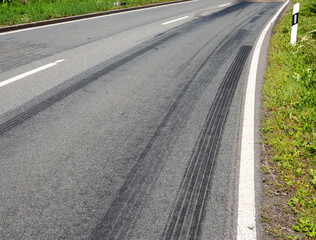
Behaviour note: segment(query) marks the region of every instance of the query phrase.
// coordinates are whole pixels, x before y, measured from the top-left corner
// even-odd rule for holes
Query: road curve
[[[281,6],[281,2],[229,2],[201,0],[98,18],[0,35],[0,163],[0,236],[4,239],[232,239],[236,238],[239,152],[243,99],[247,72],[254,43],[263,26]]]

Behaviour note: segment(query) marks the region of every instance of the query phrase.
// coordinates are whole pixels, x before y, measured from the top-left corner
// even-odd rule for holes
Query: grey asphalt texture
[[[236,235],[239,148],[244,91],[251,54],[256,38],[265,24],[280,6],[281,2],[237,2],[225,8],[215,8],[224,2],[200,0],[200,1],[118,15],[0,36],[0,76],[2,81],[22,68],[58,56],[73,57],[75,64],[74,70],[66,67],[58,71],[49,71],[33,77],[29,81],[0,88],[2,110],[0,118],[0,239],[234,239]],[[190,15],[189,20],[163,30],[160,23],[164,20],[174,16]],[[120,51],[109,51],[108,55],[102,53],[104,39],[115,39],[115,35],[127,37],[112,43],[114,49],[122,46]],[[27,93],[16,103],[4,95],[14,93],[19,86]],[[91,57],[91,46],[95,46],[95,57]],[[128,44],[129,37],[134,44]]]

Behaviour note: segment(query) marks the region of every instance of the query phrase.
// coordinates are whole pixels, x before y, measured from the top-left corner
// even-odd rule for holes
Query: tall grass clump
[[[295,223],[291,226],[291,230],[284,235],[280,234],[287,227],[270,226],[270,228],[279,228],[279,233],[274,236],[291,239],[295,237],[305,239],[316,239],[316,140],[315,136],[316,108],[316,2],[312,0],[294,0],[300,3],[300,11],[298,27],[298,39],[295,47],[290,44],[292,9],[280,21],[275,27],[269,51],[269,57],[265,83],[263,90],[263,97],[264,111],[262,123],[262,134],[265,146],[269,151],[270,158],[269,165],[277,176],[279,180],[273,183],[280,194],[288,196],[287,203]]]

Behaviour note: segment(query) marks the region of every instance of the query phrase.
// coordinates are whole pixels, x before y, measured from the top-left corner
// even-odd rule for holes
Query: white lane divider
[[[160,25],[165,25],[173,23],[179,21],[183,20],[189,17],[190,16],[186,16],[176,19],[166,22],[165,22]]]
[[[256,230],[256,218],[255,195],[255,176],[254,147],[255,143],[254,138],[255,97],[257,73],[260,51],[266,34],[290,0],[288,0],[279,10],[262,31],[255,46],[248,77],[244,111],[242,135],[240,163],[239,185],[238,202],[237,236],[237,240],[253,240],[257,239]]]
[[[34,74],[49,68],[54,66],[61,62],[65,61],[64,58],[63,60],[59,60],[54,62],[55,63],[50,63],[48,64],[35,69],[19,75],[15,77],[8,79],[4,81],[0,82],[0,87],[2,87],[6,85],[14,82],[26,77]]]
[[[227,4],[223,4],[218,7],[224,7],[232,4],[230,3],[225,3]]]

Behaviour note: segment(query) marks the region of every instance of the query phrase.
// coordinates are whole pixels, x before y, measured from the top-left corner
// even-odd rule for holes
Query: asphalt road
[[[118,14],[0,35],[0,239],[234,239],[236,235],[238,172],[241,123],[245,84],[251,54],[256,38],[265,24],[280,7],[281,2],[237,2],[201,0]],[[31,74],[30,70],[54,63],[45,69]],[[19,79],[2,86],[9,79]]]

